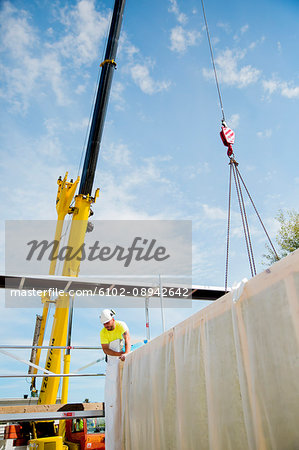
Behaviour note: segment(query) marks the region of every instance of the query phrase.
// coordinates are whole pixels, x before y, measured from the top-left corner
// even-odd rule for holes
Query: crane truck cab
[[[105,449],[105,433],[104,435],[105,428],[104,419],[98,418],[89,418],[85,419],[72,419],[66,420],[66,426],[65,443],[69,448],[71,450],[101,450]]]

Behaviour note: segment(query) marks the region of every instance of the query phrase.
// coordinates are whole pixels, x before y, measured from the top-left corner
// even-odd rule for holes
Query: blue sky
[[[94,186],[102,188],[94,210],[96,219],[190,219],[193,223],[193,284],[220,286],[224,284],[227,203],[228,199],[228,159],[220,138],[221,114],[211,64],[200,0],[178,0],[150,1],[127,1],[111,95]],[[113,3],[109,0],[66,2],[44,0],[28,2],[15,0],[1,3],[0,93],[1,113],[0,131],[1,213],[1,265],[4,272],[4,221],[8,219],[55,219],[56,179],[67,171],[73,179],[78,175],[100,64],[102,60]],[[297,56],[299,5],[296,1],[270,0],[243,2],[214,0],[205,4],[227,122],[237,135],[234,149],[241,173],[270,234],[273,239],[279,227],[274,218],[278,211],[298,208],[299,177],[298,170],[297,128],[299,97],[299,65]],[[14,310],[6,309],[1,295],[1,343],[31,343],[36,310]],[[250,276],[237,202],[234,194],[232,211],[231,250],[229,284]],[[99,343],[98,311],[76,309],[74,321],[74,344],[95,345]],[[69,400],[102,400],[103,379],[71,383]],[[128,322],[134,341],[145,337],[144,309],[124,309],[118,311],[118,317]],[[248,213],[258,272],[264,269],[261,263],[266,240],[249,206]],[[191,310],[166,310],[166,326],[171,327],[207,303],[196,302]],[[27,394],[25,381],[2,381],[1,397]],[[99,357],[97,353],[73,353],[73,370]],[[24,371],[23,365],[1,357],[2,372]],[[152,337],[161,333],[161,318],[158,310],[151,310]],[[28,358],[29,352],[18,352],[20,356]]]

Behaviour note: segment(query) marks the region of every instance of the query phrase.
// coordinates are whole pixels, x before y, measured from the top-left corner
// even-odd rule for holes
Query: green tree
[[[276,249],[279,259],[280,259],[299,248],[299,213],[294,210],[290,210],[284,213],[280,210],[276,218],[280,224],[280,228],[276,237],[276,243],[277,241]],[[268,253],[263,255],[269,265],[278,260],[273,250],[268,243],[266,245]]]

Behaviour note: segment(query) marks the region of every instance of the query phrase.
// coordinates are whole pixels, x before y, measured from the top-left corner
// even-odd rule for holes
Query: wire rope
[[[245,240],[249,262],[252,278],[254,275],[251,258],[250,255],[249,246],[246,228],[244,220],[242,207],[240,198],[240,194],[238,188],[238,186],[236,178],[236,170],[234,162],[233,165],[233,172],[236,189],[238,200],[240,211],[242,222]]]
[[[248,196],[255,211],[262,227],[268,239],[277,260],[279,260],[280,259],[277,253],[270,237],[266,229],[258,211],[249,192],[243,179],[237,167],[237,171],[244,187]]]
[[[225,123],[225,117],[222,99],[220,88],[220,84],[219,83],[215,64],[213,50],[211,42],[209,30],[205,11],[204,4],[203,0],[201,0],[202,7],[205,24],[206,31],[209,45],[210,52],[213,68],[218,94],[220,105],[222,115],[222,119]]]
[[[263,229],[267,237],[271,247],[277,260],[279,260],[279,257],[277,253],[255,205],[242,177],[238,168],[238,164],[234,159],[234,155],[228,154],[230,161],[229,194],[228,210],[227,229],[226,259],[225,272],[225,292],[227,290],[229,259],[230,230],[231,210],[231,184],[232,174],[233,172],[234,179],[239,205],[245,239],[249,262],[251,272],[252,276],[256,275],[256,269],[249,227],[241,183],[245,189],[251,203]],[[222,117],[222,123],[225,127],[225,117],[220,85],[218,78],[213,50],[206,14],[203,0],[201,0],[202,8],[210,54],[218,94]]]
[[[237,166],[235,167],[236,171],[236,178],[238,185],[242,207],[245,225],[246,227],[248,241],[249,247],[249,251],[252,263],[253,273],[255,276],[256,274],[256,270],[253,252],[250,234],[249,225],[248,223],[246,211],[245,204],[243,196],[239,177],[239,171],[237,170]]]

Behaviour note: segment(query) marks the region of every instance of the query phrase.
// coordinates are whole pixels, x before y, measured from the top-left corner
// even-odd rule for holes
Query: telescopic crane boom
[[[115,61],[125,4],[125,0],[115,0],[104,62],[101,63],[101,72],[89,135],[79,191],[75,198],[75,207],[70,207],[80,178],[75,181],[67,182],[67,175],[62,179],[58,179],[58,190],[56,206],[58,217],[55,236],[55,240],[60,242],[64,218],[68,214],[72,214],[72,222],[67,245],[73,248],[74,253],[83,246],[86,232],[88,219],[90,215],[91,204],[95,202],[98,195],[99,189],[92,197],[92,191],[100,146],[111,87],[113,75],[116,65]],[[50,346],[63,346],[70,345],[71,325],[71,317],[69,313],[71,301],[69,294],[65,293],[57,298],[55,302],[55,311],[50,341]],[[41,388],[38,403],[43,404],[52,404],[56,402],[60,377],[44,377]],[[60,373],[61,350],[52,348],[48,352],[46,362],[46,369],[55,373]],[[62,273],[63,276],[78,276],[80,268],[80,256],[69,261],[65,260]],[[40,329],[41,329],[37,345],[42,345],[50,298],[49,294],[45,292],[42,298],[44,306]],[[62,403],[67,402],[68,384],[68,377],[64,377],[62,391]],[[70,355],[68,350],[64,357],[64,373],[69,373]],[[50,274],[55,275],[56,258],[59,248],[57,248],[50,265]],[[40,352],[35,356],[35,364],[39,364]],[[33,380],[31,388],[35,392],[35,385]]]
[[[114,70],[116,66],[115,60],[116,56],[123,14],[125,4],[125,0],[116,0],[106,49],[105,58],[101,65],[102,69],[97,94],[90,131],[80,185],[79,191],[79,195],[91,195],[96,168],[107,108],[113,75]]]

